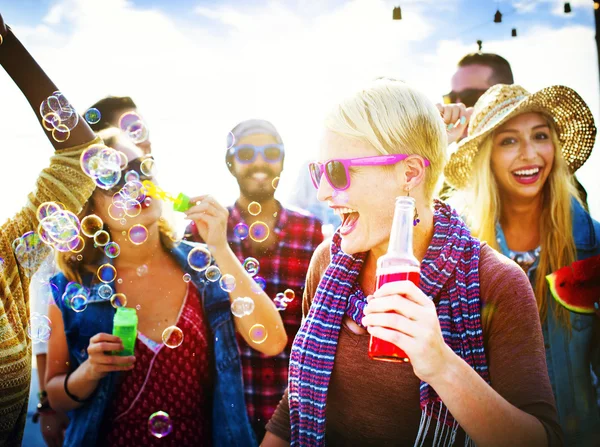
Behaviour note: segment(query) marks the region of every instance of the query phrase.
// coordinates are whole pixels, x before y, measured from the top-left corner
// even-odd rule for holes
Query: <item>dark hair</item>
[[[477,52],[465,55],[458,63],[458,67],[461,67],[473,65],[481,65],[490,67],[492,69],[493,73],[489,81],[492,85],[499,84],[513,84],[514,82],[513,74],[509,62],[501,56],[493,53],[485,53]]]
[[[106,96],[95,103],[89,108],[95,108],[100,112],[101,120],[94,124],[90,124],[90,126],[95,133],[103,129],[113,126],[110,121],[114,118],[116,113],[125,109],[135,109],[137,107],[133,100],[129,97]]]

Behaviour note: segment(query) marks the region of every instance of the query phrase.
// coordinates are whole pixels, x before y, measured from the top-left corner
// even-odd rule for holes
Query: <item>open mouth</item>
[[[518,183],[525,184],[530,184],[534,183],[541,177],[542,171],[542,167],[536,166],[534,167],[530,167],[513,171],[512,170],[512,174],[515,179]]]
[[[264,181],[268,179],[269,177],[267,173],[263,172],[256,172],[252,174],[251,178],[258,181]]]
[[[350,234],[356,227],[360,216],[358,212],[349,208],[340,207],[333,208],[335,214],[341,218],[342,222],[340,229],[340,234],[343,236]]]

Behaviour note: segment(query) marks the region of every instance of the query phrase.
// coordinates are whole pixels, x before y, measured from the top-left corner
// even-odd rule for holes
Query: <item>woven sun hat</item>
[[[536,112],[543,114],[553,122],[562,146],[562,156],[573,173],[582,166],[590,155],[595,141],[596,129],[591,111],[579,94],[569,87],[557,85],[548,87],[532,94],[519,85],[498,84],[488,89],[475,104],[468,129],[468,136],[459,143],[456,150],[450,157],[444,171],[447,182],[458,190],[466,187],[470,179],[473,162],[483,141],[496,129],[509,120],[523,113]]]

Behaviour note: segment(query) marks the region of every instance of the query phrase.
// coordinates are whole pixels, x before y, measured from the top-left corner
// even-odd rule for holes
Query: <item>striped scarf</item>
[[[325,439],[327,390],[334,363],[338,338],[345,313],[361,326],[366,299],[357,280],[367,254],[348,255],[340,249],[341,237],[338,232],[334,235],[331,247],[331,261],[318,287],[308,315],[303,322],[292,347],[289,372],[289,397],[292,446],[325,446]],[[479,292],[479,264],[480,242],[471,236],[470,231],[454,210],[444,203],[436,200],[434,207],[434,234],[426,255],[421,265],[420,289],[432,299],[440,298],[437,310],[444,341],[489,383],[488,370],[485,356],[480,312],[481,306]],[[436,424],[433,445],[452,445],[456,436],[458,425],[435,391],[425,382],[420,383],[420,404],[422,415],[415,445],[422,445],[426,438],[432,418]]]

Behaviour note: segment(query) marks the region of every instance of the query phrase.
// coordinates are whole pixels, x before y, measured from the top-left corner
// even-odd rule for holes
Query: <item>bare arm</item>
[[[262,447],[288,447],[290,444],[286,441],[280,438],[274,434],[270,432],[267,431],[265,436],[262,441],[260,445]]]

